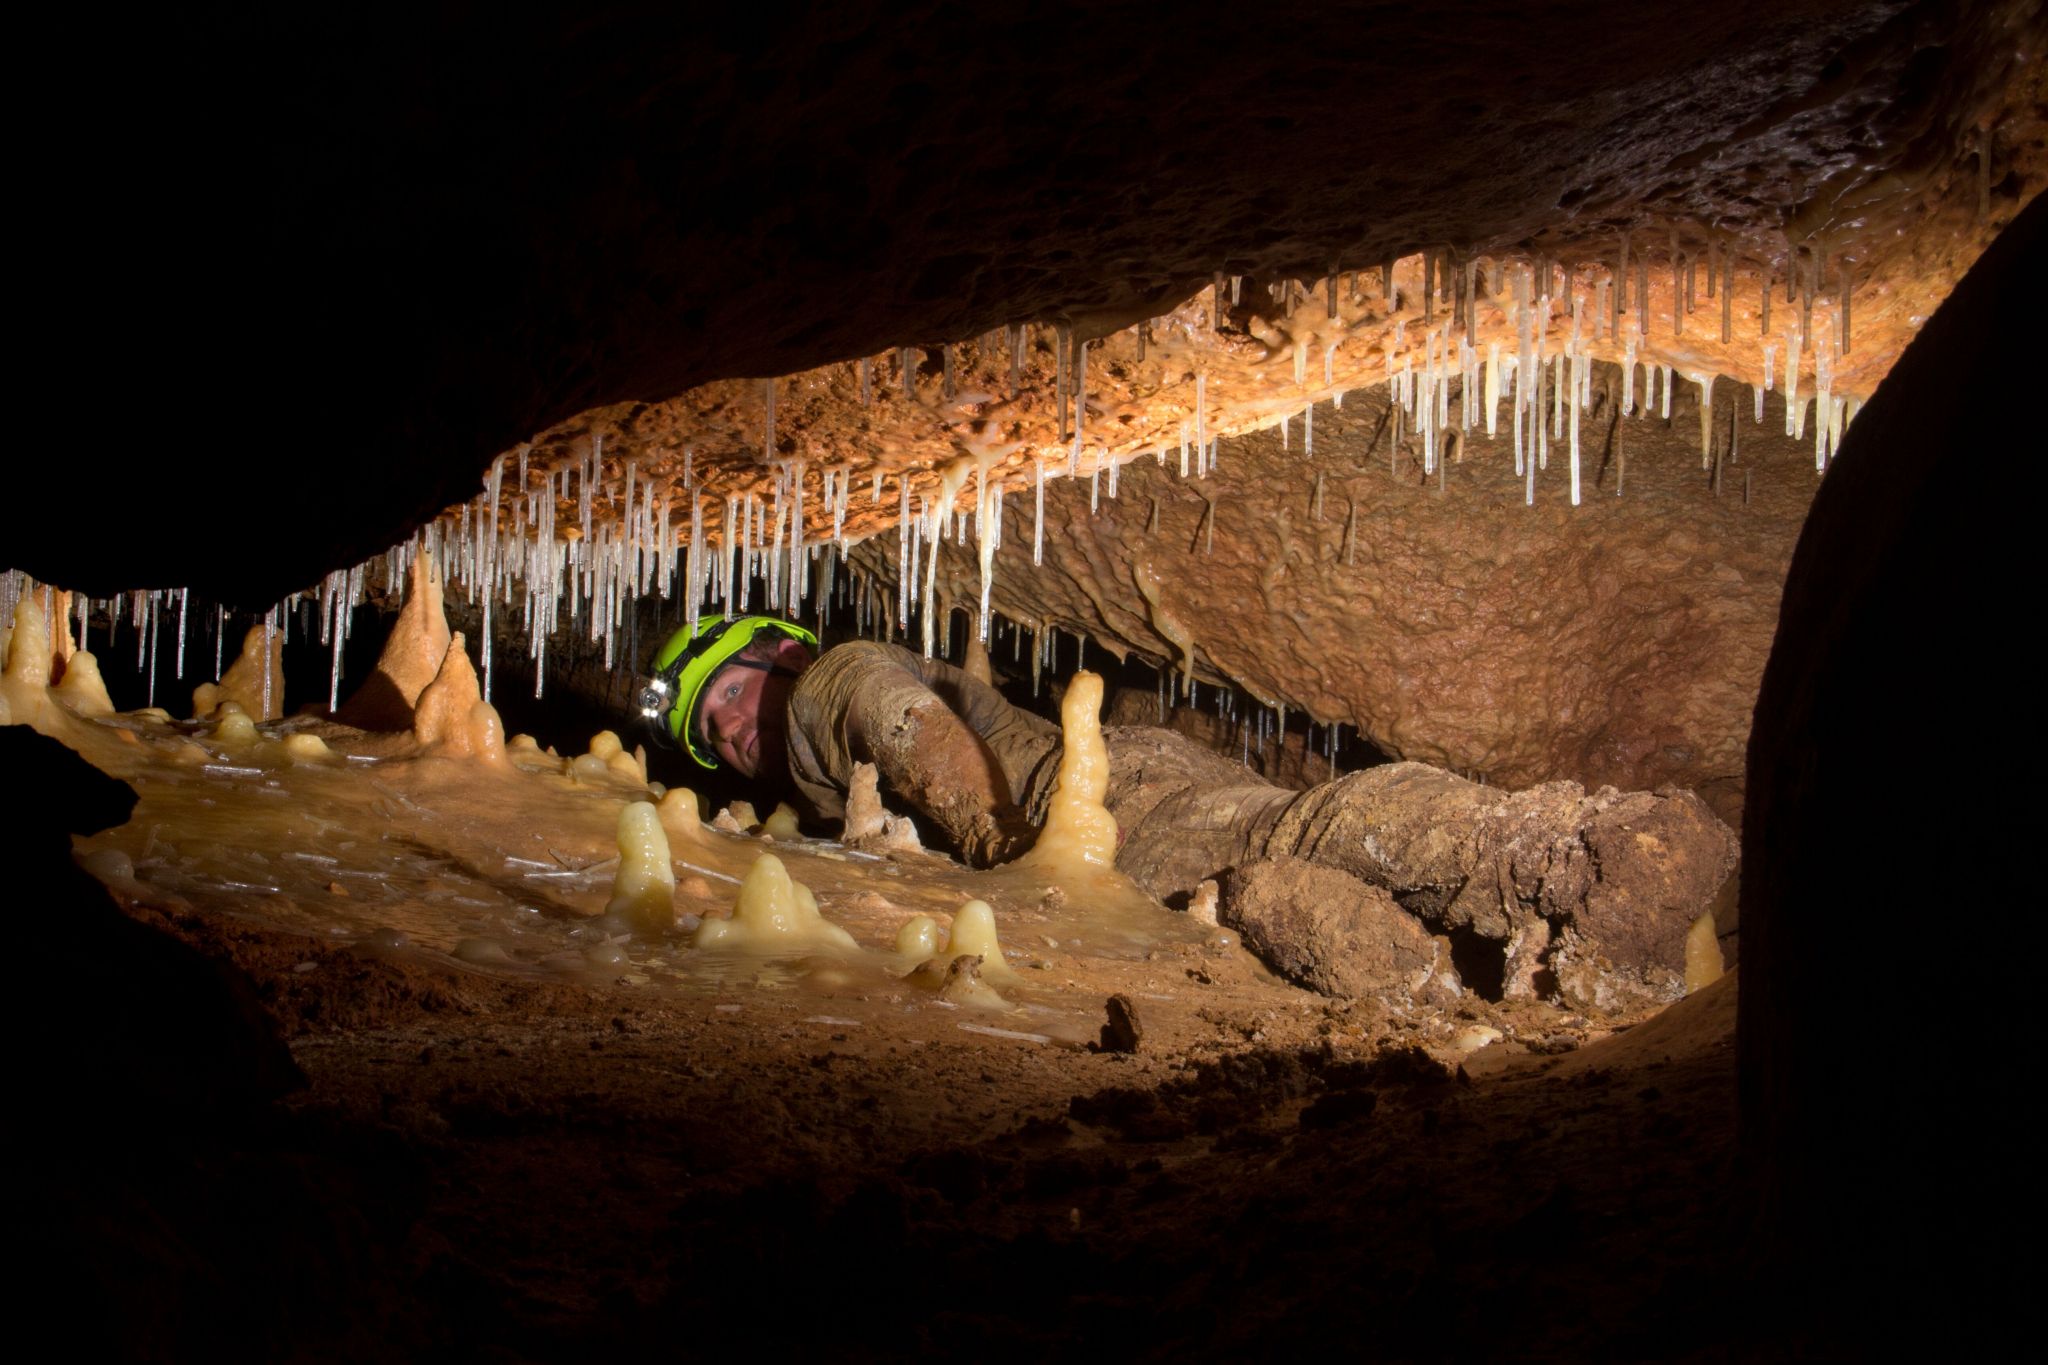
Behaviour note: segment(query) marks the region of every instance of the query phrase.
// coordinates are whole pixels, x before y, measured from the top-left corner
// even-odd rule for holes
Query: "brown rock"
[[[1106,1002],[1106,1021],[1102,1028],[1097,1048],[1099,1052],[1128,1054],[1138,1052],[1143,1040],[1144,1029],[1135,1003],[1126,994],[1119,993],[1109,996]]]

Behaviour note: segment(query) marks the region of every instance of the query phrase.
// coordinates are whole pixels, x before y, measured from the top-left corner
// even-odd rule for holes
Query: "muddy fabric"
[[[1515,793],[1474,784],[1424,764],[1400,763],[1364,770],[1298,795],[1270,835],[1269,849],[1340,869],[1393,892],[1404,907],[1443,928],[1467,927],[1488,938],[1505,939],[1536,932],[1535,917],[1568,923],[1620,967],[1682,967],[1686,932],[1734,869],[1738,846],[1732,832],[1691,792],[1623,793],[1606,786],[1589,795],[1576,782],[1550,782]]]
[[[1288,857],[1254,861],[1231,871],[1224,885],[1222,922],[1243,934],[1245,945],[1288,979],[1330,996],[1350,997],[1390,991],[1418,997],[1432,985],[1455,998],[1459,987],[1447,940],[1432,937],[1416,918],[1399,907],[1389,892],[1339,870]]]
[[[1035,782],[1049,788],[1060,750],[1059,728],[1006,702],[996,690],[943,661],[926,659],[907,649],[879,642],[854,641],[829,649],[803,673],[790,692],[787,713],[788,763],[797,792],[813,817],[840,820],[855,762],[874,762],[887,789],[914,805],[961,845],[976,835],[976,816],[1000,815],[1025,805]]]
[[[1261,855],[1271,834],[1297,792],[1267,783],[1242,765],[1216,753],[1175,732],[1153,727],[1106,727],[1104,735],[1110,759],[1110,776],[1105,803],[1119,825],[1118,869],[1163,900],[1177,900],[1206,879],[1219,879],[1226,870]],[[1034,819],[1041,818],[1049,789],[1033,792],[1029,809]]]
[[[1539,947],[1550,941],[1549,923],[1568,926],[1612,965],[1664,972],[1683,966],[1685,933],[1735,866],[1734,834],[1691,792],[1627,793],[1558,781],[1515,792],[1475,784],[1421,763],[1395,763],[1350,774],[1303,793],[1279,787],[1177,733],[1150,727],[1105,727],[1111,769],[1106,804],[1119,825],[1118,868],[1160,899],[1176,902],[1199,884],[1266,857],[1294,857],[1390,891],[1402,908],[1435,927]],[[955,668],[894,646],[861,641],[831,649],[800,679],[790,698],[790,765],[799,790],[818,814],[837,819],[854,760],[874,761],[891,790],[912,800],[964,847],[973,841],[976,817],[1016,805],[1041,822],[1057,770],[1059,731]]]

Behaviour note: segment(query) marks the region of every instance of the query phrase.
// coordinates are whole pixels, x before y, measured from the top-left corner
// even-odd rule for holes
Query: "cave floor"
[[[1727,1204],[1734,1140],[1733,976],[1652,1020],[1588,1046],[1550,1055],[1488,1049],[1448,1068],[1372,1002],[1229,1003],[1210,1011],[1207,1031],[1122,1055],[979,1036],[964,1039],[936,1017],[885,1035],[807,1018],[808,1004],[749,997],[739,1011],[588,984],[515,985],[385,957],[345,954],[325,965],[333,997],[290,992],[304,939],[243,921],[189,913],[166,926],[247,970],[273,1004],[296,998],[291,1051],[309,1080],[257,1129],[198,1151],[160,1153],[178,1175],[140,1176],[149,1221],[191,1228],[204,1276],[181,1273],[168,1293],[196,1341],[284,1354],[574,1359],[606,1350],[739,1340],[867,1358],[960,1351],[1015,1359],[1108,1349],[1137,1357],[1256,1355],[1335,1347],[1364,1357],[1751,1355],[1729,1308],[1743,1291]]]
[[[1267,1354],[1319,1345],[1371,1356],[1716,1354],[1736,1349],[1737,1234],[1725,1211],[1733,1156],[1733,976],[1651,1019],[1589,1019],[1537,1004],[1322,999],[1274,979],[1226,935],[1102,885],[1055,897],[1020,871],[978,874],[928,854],[864,861],[821,839],[773,844],[831,917],[876,945],[913,912],[991,899],[1014,967],[1003,1010],[960,1008],[901,978],[905,965],[886,951],[697,962],[683,940],[613,940],[599,924],[618,809],[646,789],[620,770],[576,778],[532,751],[497,773],[330,728],[332,760],[290,763],[273,726],[239,750],[196,728],[128,716],[90,724],[52,712],[45,724],[142,794],[129,824],[78,843],[126,911],[246,973],[308,1081],[255,1119],[196,1140],[169,1132],[129,1146],[90,1179],[81,1263],[118,1311],[182,1348],[303,1357],[581,1358],[608,1349],[744,1340],[871,1358],[960,1350],[1016,1358],[1108,1349],[1137,1356]],[[712,914],[765,842],[707,830],[676,842],[683,895]],[[1145,1029],[1134,1053],[1095,1048],[1109,994],[1134,1001]]]

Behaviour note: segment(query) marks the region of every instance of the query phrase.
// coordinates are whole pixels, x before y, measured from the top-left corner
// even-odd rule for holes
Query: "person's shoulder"
[[[819,654],[818,665],[830,662],[842,666],[862,662],[875,662],[884,661],[913,668],[920,662],[919,656],[901,646],[876,640],[856,639],[833,645]]]

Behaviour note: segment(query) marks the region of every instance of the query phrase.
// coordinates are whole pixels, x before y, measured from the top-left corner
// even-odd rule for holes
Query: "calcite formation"
[[[1038,837],[1023,862],[1058,878],[1091,868],[1104,870],[1114,864],[1118,842],[1117,822],[1102,803],[1109,784],[1109,762],[1099,723],[1102,681],[1097,675],[1084,671],[1074,674],[1062,702],[1062,752],[1056,781]]]
[[[674,903],[676,884],[665,827],[655,805],[645,801],[628,803],[621,811],[618,828],[619,864],[606,913],[623,917],[644,933],[659,933],[674,927],[676,915]]]
[[[412,724],[412,709],[441,670],[452,637],[444,609],[442,582],[437,565],[431,556],[413,559],[410,587],[396,621],[388,633],[372,677],[339,710],[338,719],[361,728],[375,730],[403,729]]]
[[[193,694],[194,715],[203,718],[213,715],[223,703],[232,702],[253,719],[268,720],[280,718],[284,700],[283,641],[281,632],[268,621],[247,630],[240,653],[217,683],[202,683]]]

